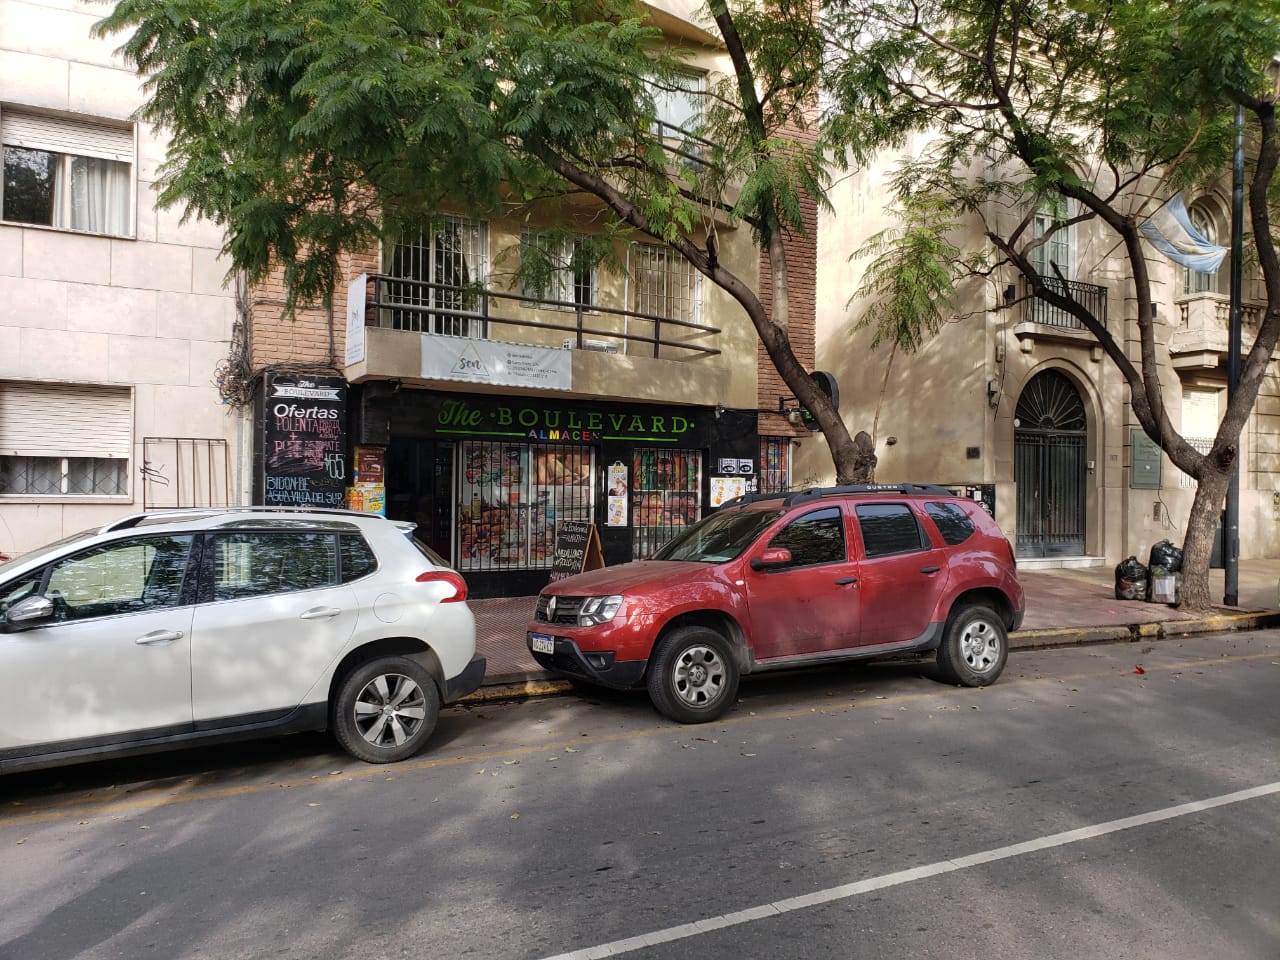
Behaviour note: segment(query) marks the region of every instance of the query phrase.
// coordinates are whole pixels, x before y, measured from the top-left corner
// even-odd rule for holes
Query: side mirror
[[[758,571],[767,571],[787,566],[793,563],[793,558],[790,550],[783,548],[768,548],[760,555],[751,559],[749,564],[752,569]]]
[[[10,607],[2,622],[5,630],[10,632],[28,629],[38,626],[45,621],[52,619],[55,613],[55,604],[45,596],[36,595],[23,598]]]

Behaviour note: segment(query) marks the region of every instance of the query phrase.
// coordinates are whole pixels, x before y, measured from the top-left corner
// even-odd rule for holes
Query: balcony
[[[755,330],[744,324],[728,333],[700,319],[708,305],[684,300],[674,302],[672,311],[694,319],[524,296],[475,286],[448,285],[371,274],[365,300],[364,350],[345,368],[349,380],[392,379],[413,385],[462,390],[461,383],[476,383],[474,377],[442,371],[437,358],[476,346],[482,356],[511,347],[530,355],[525,347],[543,348],[535,355],[559,370],[572,367],[542,387],[579,395],[654,402],[755,407]],[[508,389],[539,388],[537,383],[509,379],[492,383]],[[555,359],[561,350],[571,357],[567,362]]]
[[[1022,318],[1014,327],[1014,333],[1020,340],[1039,339],[1092,343],[1095,339],[1074,315],[1032,294],[1030,284],[1023,279],[1020,290],[1023,306]],[[1107,321],[1108,295],[1106,287],[1077,281],[1062,281],[1056,278],[1044,278],[1044,287],[1074,299],[1106,325]]]
[[[1229,298],[1221,294],[1209,292],[1186,295],[1176,301],[1177,321],[1169,342],[1170,355],[1175,368],[1187,370],[1202,369],[1214,369],[1226,362],[1230,307]],[[1248,333],[1257,330],[1265,308],[1264,304],[1254,302],[1242,304],[1242,332],[1246,333],[1245,350],[1251,338]]]
[[[698,322],[633,311],[504,293],[480,287],[464,287],[378,275],[371,275],[372,297],[367,304],[368,314],[377,318],[376,326],[419,333],[497,340],[550,347],[573,348],[673,359],[689,359],[720,354],[716,341],[721,329]]]

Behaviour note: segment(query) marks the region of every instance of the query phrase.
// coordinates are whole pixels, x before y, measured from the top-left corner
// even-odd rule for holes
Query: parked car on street
[[[434,728],[440,706],[474,691],[483,680],[486,659],[476,655],[474,618],[466,603],[467,585],[440,557],[410,538],[413,525],[350,511],[254,507],[186,510],[135,515],[60,541],[0,566],[0,770],[32,768],[204,742],[287,732],[331,729],[342,747],[359,759],[378,764],[407,758],[423,747]]]
[[[903,484],[846,486],[740,497],[679,534],[648,559],[588,572],[549,584],[540,594],[526,643],[541,666],[577,680],[615,688],[645,686],[656,709],[677,722],[713,721],[732,707],[741,674],[890,655],[934,653],[943,680],[972,687],[993,683],[1000,674],[1007,658],[1008,634],[1023,618],[1023,597],[1012,546],[982,505],[933,485]]]

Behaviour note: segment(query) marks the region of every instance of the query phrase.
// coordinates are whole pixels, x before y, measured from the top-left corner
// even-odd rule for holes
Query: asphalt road
[[[1002,682],[981,692],[941,686],[913,666],[882,665],[752,680],[734,711],[720,724],[684,728],[659,719],[642,696],[612,695],[446,710],[431,748],[413,762],[375,769],[349,760],[319,736],[0,777],[0,959],[15,960],[461,957],[538,960],[560,955],[656,958],[1160,958],[1280,958],[1280,632],[1015,653]]]

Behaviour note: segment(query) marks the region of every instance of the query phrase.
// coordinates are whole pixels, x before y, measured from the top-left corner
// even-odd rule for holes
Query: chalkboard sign
[[[604,564],[598,532],[594,524],[588,521],[561,520],[557,524],[550,580],[555,581],[567,578],[587,570],[603,568]]]
[[[267,377],[264,401],[262,438],[263,498],[266,505],[343,507],[348,480],[345,428],[347,383],[342,378],[298,375],[274,374]]]

